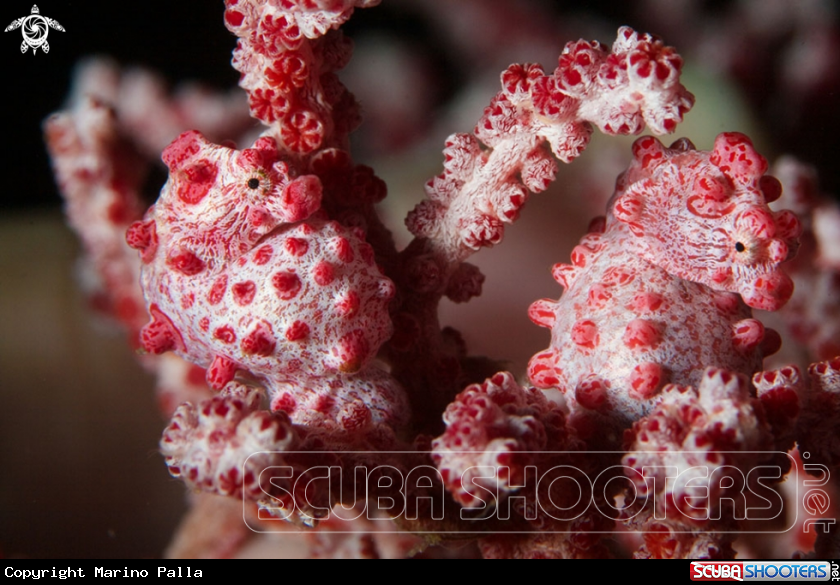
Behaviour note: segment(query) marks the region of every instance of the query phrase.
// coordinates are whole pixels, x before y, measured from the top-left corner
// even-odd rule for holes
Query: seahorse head
[[[188,238],[188,246],[204,260],[230,261],[251,249],[264,236],[281,224],[292,223],[306,219],[320,206],[322,189],[319,179],[313,175],[305,175],[294,178],[286,162],[281,160],[275,140],[270,137],[261,137],[249,148],[242,150],[210,143],[198,131],[190,131],[182,134],[163,151],[162,157],[171,172],[157,204],[157,217],[176,232]]]
[[[688,141],[682,138],[667,149],[654,137],[641,137],[633,146],[634,159],[628,170],[620,177],[609,207],[611,218],[628,228],[630,245],[646,259],[680,278],[704,284],[716,290],[740,293],[746,303],[753,308],[771,310],[779,309],[791,296],[794,285],[779,265],[795,253],[802,228],[795,214],[786,210],[773,213],[766,204],[781,196],[780,181],[766,174],[767,162],[755,149],[747,137],[738,133],[724,133],[717,136],[712,152],[699,151]]]

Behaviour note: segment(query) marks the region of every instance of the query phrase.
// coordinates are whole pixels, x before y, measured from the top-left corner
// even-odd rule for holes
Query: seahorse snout
[[[739,291],[745,303],[752,308],[769,311],[779,310],[792,296],[794,288],[793,282],[789,276],[780,270],[761,274],[746,283]]]

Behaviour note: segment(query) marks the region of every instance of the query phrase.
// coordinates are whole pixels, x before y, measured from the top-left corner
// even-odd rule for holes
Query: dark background
[[[3,108],[3,126],[6,131],[3,162],[6,179],[0,204],[4,208],[59,207],[60,203],[49,168],[40,128],[44,118],[61,107],[69,87],[74,64],[82,57],[90,55],[109,55],[122,64],[140,64],[159,71],[172,83],[182,79],[197,79],[222,89],[235,85],[239,75],[228,65],[236,39],[221,24],[222,2],[84,2],[38,1],[40,13],[58,21],[67,32],[49,31],[50,53],[19,52],[22,39],[20,29],[3,33],[0,47],[7,100]],[[4,28],[14,20],[30,13],[32,2],[19,0],[1,3],[0,22]]]

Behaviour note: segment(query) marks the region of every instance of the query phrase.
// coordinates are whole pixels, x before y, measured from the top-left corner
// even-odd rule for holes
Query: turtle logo
[[[39,47],[45,53],[49,53],[49,45],[47,41],[49,27],[65,33],[65,30],[58,22],[47,17],[41,16],[37,5],[33,5],[30,15],[18,19],[14,21],[3,31],[6,32],[20,28],[22,29],[23,41],[20,48],[22,53],[25,53],[30,46],[33,50],[34,55]]]

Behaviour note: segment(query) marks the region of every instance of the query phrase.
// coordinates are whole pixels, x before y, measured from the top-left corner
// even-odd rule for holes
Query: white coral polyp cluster
[[[264,495],[260,486],[260,476],[263,470],[276,461],[276,453],[288,450],[297,440],[291,424],[284,413],[271,413],[260,408],[262,397],[259,391],[240,386],[223,395],[203,401],[197,406],[186,402],[177,409],[161,440],[161,450],[172,475],[183,479],[191,487],[228,496],[256,499]]]
[[[742,494],[748,482],[755,482],[757,478],[750,475],[756,462],[756,453],[772,450],[772,435],[758,399],[751,398],[748,378],[728,371],[710,368],[706,370],[697,388],[671,385],[665,388],[652,412],[634,424],[628,440],[628,451],[621,462],[628,467],[627,474],[636,486],[636,497],[650,499],[657,508],[658,517],[667,517],[677,524],[700,525],[721,517],[720,502],[726,502],[725,493]]]
[[[544,450],[561,451],[576,447],[576,442],[568,435],[562,410],[534,388],[522,388],[509,372],[500,372],[481,384],[471,385],[458,395],[445,411],[443,419],[447,427],[446,432],[432,442],[432,456],[448,489],[455,499],[465,507],[484,505],[479,495],[489,491],[498,501],[524,486],[526,468],[540,460]]]

